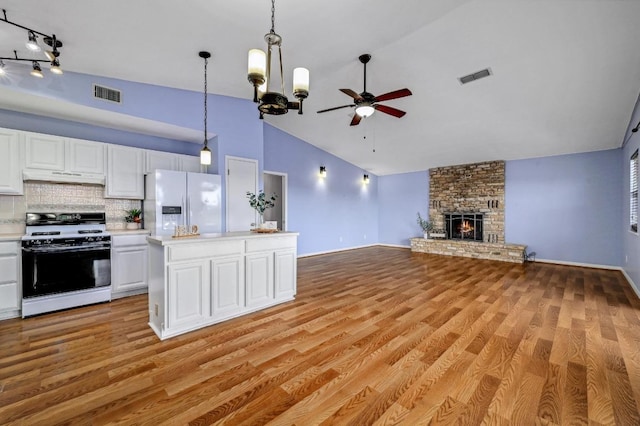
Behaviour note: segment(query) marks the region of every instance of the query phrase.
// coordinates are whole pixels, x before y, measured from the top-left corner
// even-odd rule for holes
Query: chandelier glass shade
[[[275,32],[275,0],[272,0],[271,17],[271,31],[264,36],[267,47],[266,53],[259,49],[250,49],[248,56],[248,80],[254,86],[253,101],[258,104],[261,120],[264,114],[275,115],[286,114],[290,108],[298,111],[299,115],[303,113],[302,106],[303,100],[309,96],[309,71],[304,68],[295,68],[293,75],[293,94],[298,102],[289,102],[284,91],[284,81],[281,46],[283,38]],[[272,69],[272,59],[277,48],[277,65],[279,65],[280,81],[279,90],[273,87],[275,82],[273,77],[275,74]]]

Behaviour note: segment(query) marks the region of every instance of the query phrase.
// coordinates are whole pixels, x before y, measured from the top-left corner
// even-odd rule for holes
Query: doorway
[[[283,231],[287,231],[287,174],[283,173],[268,171],[263,172],[264,191],[266,195],[276,194],[277,198],[274,207],[265,211],[264,218],[265,221],[277,221],[277,228]]]

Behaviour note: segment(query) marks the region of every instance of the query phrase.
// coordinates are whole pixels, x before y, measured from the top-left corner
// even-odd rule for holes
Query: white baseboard
[[[345,248],[341,248],[333,250],[324,251],[304,254],[301,254],[296,257],[300,258],[309,257],[314,256],[328,254],[341,252],[346,251],[363,248],[378,246],[380,244],[370,244],[366,245],[356,246]]]
[[[640,299],[640,290],[639,290],[637,285],[633,282],[632,278],[629,276],[625,270],[621,268],[621,270],[624,276],[639,299]]]
[[[577,262],[563,261],[548,259],[542,259],[536,258],[534,262],[546,263],[562,265],[583,267],[588,268],[598,269],[617,270],[622,270],[622,268],[618,266],[604,265],[593,264]]]
[[[379,246],[397,248],[405,248],[409,249],[412,247],[409,245],[405,245],[389,244],[379,243],[381,244],[376,244]]]

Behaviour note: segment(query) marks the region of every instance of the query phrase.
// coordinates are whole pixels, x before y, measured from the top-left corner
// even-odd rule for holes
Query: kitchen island
[[[293,300],[296,294],[297,256],[297,233],[279,232],[270,234],[247,232],[231,232],[184,238],[173,238],[169,236],[147,236],[149,244],[148,270],[149,274],[149,325],[161,340],[285,302]]]

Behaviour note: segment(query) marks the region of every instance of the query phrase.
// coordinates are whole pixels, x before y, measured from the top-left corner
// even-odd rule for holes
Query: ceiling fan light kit
[[[6,75],[5,65],[3,61],[23,61],[32,62],[32,69],[30,72],[31,75],[38,78],[43,78],[44,76],[41,71],[40,62],[49,62],[51,66],[51,72],[58,75],[63,74],[58,57],[60,56],[59,48],[63,46],[62,42],[56,38],[55,34],[49,35],[43,33],[19,24],[8,20],[6,10],[2,8],[3,16],[0,21],[22,29],[27,31],[27,35],[28,39],[25,45],[30,52],[37,53],[42,51],[47,59],[29,58],[20,58],[17,53],[17,50],[14,50],[14,56],[0,57],[0,76]],[[38,34],[42,37],[43,42],[52,48],[48,50],[43,51],[41,47],[38,43]]]
[[[284,80],[281,45],[282,37],[275,32],[275,0],[272,0],[271,17],[271,31],[264,36],[267,46],[267,52],[257,49],[250,49],[248,56],[248,80],[254,86],[253,100],[258,106],[261,120],[265,114],[274,115],[286,114],[289,109],[298,110],[298,115],[303,113],[303,100],[309,96],[309,71],[304,68],[295,68],[293,74],[293,94],[298,102],[290,102],[284,93]],[[272,59],[272,52],[276,47],[278,51],[278,60],[281,83],[280,92],[272,90],[273,76],[271,67]]]
[[[406,112],[389,106],[378,104],[380,102],[395,99],[412,95],[411,91],[406,88],[386,93],[382,95],[376,96],[368,92],[366,86],[367,77],[366,72],[366,66],[372,56],[368,54],[359,55],[360,62],[364,65],[364,90],[359,94],[350,89],[338,89],[354,99],[354,103],[317,111],[317,113],[322,113],[349,107],[355,107],[355,113],[350,124],[352,126],[358,125],[363,118],[370,117],[376,110],[393,116],[399,118],[404,116]]]

